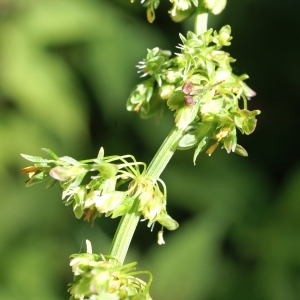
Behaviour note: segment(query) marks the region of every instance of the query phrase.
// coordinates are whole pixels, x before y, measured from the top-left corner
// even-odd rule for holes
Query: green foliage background
[[[91,239],[94,252],[106,254],[119,220],[100,218],[93,227],[74,218],[70,209],[62,206],[59,186],[45,191],[42,185],[25,190],[19,169],[28,165],[18,154],[44,155],[38,150],[43,147],[50,148],[60,156],[67,155],[80,159],[96,157],[100,145],[104,147],[107,155],[132,153],[138,160],[148,163],[173,125],[171,112],[161,120],[140,120],[137,115],[126,111],[125,103],[131,89],[139,80],[134,66],[146,55],[146,48],[160,47],[174,52],[179,41],[178,32],[185,33],[194,27],[190,19],[182,24],[173,24],[168,17],[169,2],[163,0],[153,25],[147,23],[144,9],[137,3],[131,5],[129,0],[50,0],[42,1],[0,0],[0,185],[1,189],[0,216],[0,300],[38,299],[49,300],[68,299],[67,284],[73,278],[68,263],[68,255],[85,250],[84,239]],[[162,177],[168,188],[168,212],[181,223],[178,231],[165,233],[166,246],[157,246],[156,231],[151,233],[144,222],[140,224],[129,252],[128,262],[138,260],[140,269],[149,269],[154,276],[151,294],[154,299],[259,300],[295,300],[300,298],[300,218],[299,116],[299,30],[299,4],[294,1],[281,1],[257,0],[237,1],[231,0],[220,16],[210,18],[209,26],[217,29],[226,24],[231,24],[234,39],[229,51],[237,60],[235,74],[249,73],[250,77],[248,83],[258,94],[249,104],[250,109],[258,109],[262,111],[256,132],[248,137],[239,136],[239,142],[249,151],[249,158],[242,158],[219,149],[212,156],[200,155],[195,167],[192,163],[192,151],[177,152]]]

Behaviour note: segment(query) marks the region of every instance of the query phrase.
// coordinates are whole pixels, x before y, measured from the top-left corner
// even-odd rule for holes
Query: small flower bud
[[[245,157],[249,156],[248,155],[247,151],[241,146],[242,145],[237,144],[235,149],[234,151],[235,153]]]
[[[218,69],[215,73],[215,81],[218,82],[226,81],[231,75],[231,71],[227,69]]]
[[[190,0],[171,0],[172,4],[173,2],[173,6],[172,8],[169,12],[173,21],[176,22],[180,22],[185,19],[189,17],[195,10],[195,6],[192,4]]]
[[[102,177],[106,179],[108,179],[114,176],[115,176],[118,171],[118,166],[114,164],[108,163],[103,163],[99,165],[98,170],[99,170]]]
[[[166,82],[171,83],[175,83],[181,80],[182,80],[182,72],[178,70],[179,71],[172,70],[168,70],[167,72],[166,70],[165,76]],[[179,57],[178,58],[179,60]]]
[[[167,84],[163,84],[159,89],[159,93],[160,97],[164,100],[168,100],[172,95],[174,93],[175,87],[174,85]]]
[[[204,6],[208,9],[214,14],[220,14],[222,12],[226,5],[226,0],[204,0],[203,3]]]
[[[81,173],[87,171],[81,166],[57,166],[53,168],[52,168],[49,173],[51,177],[57,180],[61,181],[65,181],[71,178],[74,178],[81,174]]]

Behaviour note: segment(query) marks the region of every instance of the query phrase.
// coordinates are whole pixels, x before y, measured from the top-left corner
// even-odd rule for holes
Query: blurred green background
[[[30,164],[20,157],[20,153],[43,156],[42,147],[50,148],[60,156],[67,155],[77,159],[94,158],[102,145],[107,155],[132,153],[139,161],[149,162],[173,125],[171,112],[158,122],[154,119],[140,120],[137,114],[126,112],[125,103],[131,89],[139,80],[135,65],[146,55],[146,48],[160,47],[176,52],[175,46],[179,43],[178,33],[193,29],[192,20],[176,25],[168,17],[169,1],[162,1],[154,24],[147,24],[144,10],[137,1],[131,5],[129,0],[0,0],[0,183],[1,191],[0,224],[0,300],[53,300],[68,299],[67,284],[73,279],[68,259],[70,254],[85,251],[85,239],[91,239],[94,252],[106,254],[119,220],[99,218],[92,229],[90,224],[75,219],[70,209],[62,204],[60,187],[56,186],[46,191],[43,184],[29,189],[24,188],[25,177],[18,170]],[[210,157],[200,154],[195,167],[192,162],[193,150],[177,152],[162,176],[168,187],[168,213],[180,222],[179,230],[165,233],[166,246],[158,246],[156,239],[158,227],[151,233],[144,222],[138,227],[127,261],[139,261],[139,269],[149,269],[155,277],[150,291],[154,299],[250,300],[300,300],[300,215],[299,112],[300,22],[299,17],[300,1],[243,0],[231,0],[221,15],[209,18],[209,26],[218,29],[225,24],[231,24],[233,37],[232,46],[226,49],[237,60],[233,67],[236,74],[248,73],[250,77],[247,83],[258,93],[250,102],[248,108],[261,110],[256,131],[250,136],[238,135],[239,142],[248,150],[249,158],[243,158],[219,149]]]

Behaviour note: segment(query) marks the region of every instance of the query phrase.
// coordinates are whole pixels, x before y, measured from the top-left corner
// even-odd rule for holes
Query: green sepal
[[[183,106],[185,107],[179,108],[176,112],[175,120],[176,126],[180,129],[185,128],[193,121],[192,114],[192,107],[187,106]]]
[[[102,183],[100,187],[101,190],[102,188],[102,194],[103,194],[115,191],[116,183],[117,182],[116,177],[111,177],[107,179],[106,179],[101,182]]]
[[[82,168],[82,172],[79,174],[71,185],[72,188],[77,187],[82,181],[88,171],[89,170],[85,170],[84,168]]]
[[[203,5],[212,13],[216,15],[216,14],[220,14],[224,9],[226,5],[227,0],[203,0]]]
[[[189,130],[183,137],[180,141],[178,145],[178,149],[180,150],[184,150],[189,149],[195,146],[206,136],[207,136],[211,137],[212,133],[215,129],[216,128],[216,124],[210,122],[208,123],[198,123],[196,129]]]
[[[103,163],[99,165],[97,169],[100,171],[100,174],[103,178],[108,179],[116,175],[118,171],[119,170],[117,165],[115,164],[107,163]]]
[[[164,100],[168,100],[173,94],[175,89],[175,85],[169,84],[164,84],[159,88],[158,92],[160,97]]]
[[[257,121],[255,117],[256,115],[260,114],[260,111],[258,110],[251,111],[245,110],[240,110],[236,116],[235,114],[234,121],[235,123],[242,133],[244,133],[248,135],[252,133],[256,127]]]
[[[141,105],[140,102],[149,102],[152,96],[153,92],[153,88],[154,80],[153,78],[148,78],[150,79],[145,80],[139,84],[136,85],[132,91],[127,101],[127,110],[132,111],[139,111],[138,106],[139,105]]]
[[[195,6],[192,6],[188,9],[184,10],[179,8],[175,9],[171,9],[173,10],[169,11],[170,13],[171,19],[175,22],[180,22],[188,18],[195,12],[196,8]]]
[[[107,193],[101,196],[95,200],[95,205],[97,209],[100,213],[105,213],[106,215],[105,214],[106,217],[111,215],[116,208],[123,202],[126,196],[126,192],[116,191],[112,191],[114,192]]]
[[[193,162],[195,166],[197,157],[201,151],[203,151],[207,145],[208,141],[209,141],[209,137],[207,136],[205,136],[199,143],[196,148],[194,152],[193,161]]]
[[[157,56],[152,58],[148,60],[147,59],[146,66],[147,70],[151,75],[152,71],[153,73],[159,70],[165,61],[165,58],[162,56]]]
[[[158,221],[161,225],[169,230],[174,230],[178,228],[179,226],[178,222],[176,221],[172,218],[165,212],[161,212],[157,218],[156,221]]]
[[[45,152],[55,159],[56,160],[60,159],[59,158],[53,151],[47,148],[41,148],[41,150]]]
[[[101,147],[98,153],[97,157],[95,161],[100,162],[103,160],[104,156],[104,149],[105,148]]]
[[[49,171],[50,176],[55,179],[59,181],[65,181],[70,179],[71,178],[76,178],[76,183],[79,179],[81,182],[86,173],[90,170],[89,169],[81,165],[77,166],[57,166],[53,168]]]
[[[237,144],[235,149],[234,152],[235,153],[242,156],[247,157],[248,155],[247,151],[241,146],[242,145]]]
[[[132,206],[134,202],[134,197],[127,196],[117,208],[115,208],[111,217],[112,218],[116,218],[125,214],[128,213]]]
[[[148,118],[154,115],[156,115],[159,117],[164,114],[165,110],[165,101],[159,96],[158,89],[156,89],[151,98],[149,102],[144,102],[139,111],[141,117],[144,118]]]
[[[231,45],[230,41],[232,40],[231,31],[231,27],[228,25],[224,25],[220,30],[218,34],[217,31],[214,31],[214,37],[213,41],[217,44],[219,48],[222,48],[223,46],[227,46]]]
[[[49,177],[49,170],[44,170],[34,175],[27,181],[25,186],[28,187],[29,187],[36,184],[40,183]]]
[[[64,165],[80,166],[81,164],[81,163],[71,157],[67,156],[62,156],[64,157],[60,157],[59,160],[59,164]]]
[[[53,178],[52,177],[46,186],[46,188],[50,188],[56,184],[54,183],[58,182]]]
[[[73,209],[74,214],[77,219],[80,219],[83,215],[83,210],[81,206],[75,206]]]
[[[83,207],[85,200],[87,191],[85,186],[81,186],[77,188],[73,195],[74,199],[74,205],[78,206]]]
[[[170,109],[171,110],[175,110],[184,105],[184,97],[185,93],[180,90],[179,91],[175,91],[172,96],[168,99],[167,104]]]
[[[89,189],[94,189],[98,190],[102,189],[102,187],[104,183],[105,179],[100,177],[101,176],[95,176],[97,177],[93,177],[93,179],[88,183],[86,187]]]
[[[232,127],[230,131],[221,141],[222,142],[225,149],[226,149],[227,153],[234,152],[235,152],[236,147],[237,145],[236,128],[234,127]]]

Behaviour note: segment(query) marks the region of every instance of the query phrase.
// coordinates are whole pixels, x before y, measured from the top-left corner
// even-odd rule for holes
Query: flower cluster
[[[166,188],[164,183],[160,178],[155,182],[150,178],[146,176],[139,176],[130,183],[130,188],[131,192],[138,197],[139,201],[138,211],[140,211],[143,216],[145,220],[148,220],[148,227],[153,226],[156,221],[169,230],[174,230],[178,228],[178,223],[167,214],[166,209]],[[163,192],[161,192],[158,182],[160,182],[163,187]]]
[[[149,294],[149,290],[152,279],[151,273],[147,271],[137,271],[135,267],[137,263],[135,262],[120,266],[117,259],[111,258],[106,259],[103,255],[93,254],[90,242],[87,239],[87,253],[84,253],[71,255],[70,265],[74,274],[73,282],[69,286],[69,291],[71,295],[71,300],[80,299],[99,300],[104,299],[125,300],[129,299],[140,300],[152,300]],[[140,274],[146,274],[150,276],[149,282],[147,283],[135,276]]]
[[[179,22],[191,16],[195,11],[198,6],[202,6],[209,11],[214,14],[218,14],[222,12],[226,5],[227,0],[170,0],[172,7],[169,11],[171,17],[174,22]],[[146,8],[148,21],[151,23],[155,20],[155,9],[157,9],[160,3],[160,0],[141,0],[141,4]],[[129,0],[133,3],[135,0]]]
[[[96,217],[103,215],[114,218],[124,215],[130,210],[135,200],[138,199],[139,203],[139,210],[142,216],[149,221],[148,228],[157,221],[163,226],[170,230],[174,230],[178,227],[178,223],[169,216],[166,211],[166,189],[162,180],[154,180],[146,176],[146,164],[136,161],[132,155],[118,156],[109,156],[105,157],[103,148],[101,148],[96,159],[82,161],[78,161],[70,157],[59,157],[50,150],[43,148],[54,159],[44,159],[39,157],[22,154],[25,159],[34,162],[34,165],[23,169],[22,172],[30,175],[25,186],[29,186],[43,181],[50,176],[51,180],[47,186],[48,188],[58,181],[63,189],[62,196],[65,205],[73,205],[73,210],[76,217],[80,218],[84,215],[84,220],[90,221],[94,221]],[[163,192],[161,192],[158,182],[163,186]],[[140,173],[140,166],[144,167]],[[92,175],[87,176],[88,172]]]
[[[249,77],[245,74],[240,76],[234,75],[230,64],[235,61],[227,52],[223,51],[221,47],[230,45],[231,37],[231,28],[227,24],[218,32],[211,29],[200,35],[188,32],[187,37],[180,35],[182,43],[177,47],[182,51],[173,58],[169,58],[169,52],[156,48],[149,50],[146,58],[138,66],[144,77],[148,74],[149,78],[138,84],[132,92],[127,101],[127,110],[139,112],[143,118],[156,114],[160,115],[166,106],[175,112],[175,122],[177,127],[185,130],[185,135],[179,144],[179,149],[195,148],[194,162],[199,152],[208,146],[209,139],[215,140],[215,144],[206,151],[210,155],[221,142],[228,153],[233,152],[246,156],[246,150],[237,144],[236,129],[240,130],[243,134],[249,134],[253,132],[256,126],[256,120],[255,116],[259,114],[260,110],[248,111],[246,102],[256,93],[248,87],[244,81]],[[239,107],[241,101],[243,108]]]

